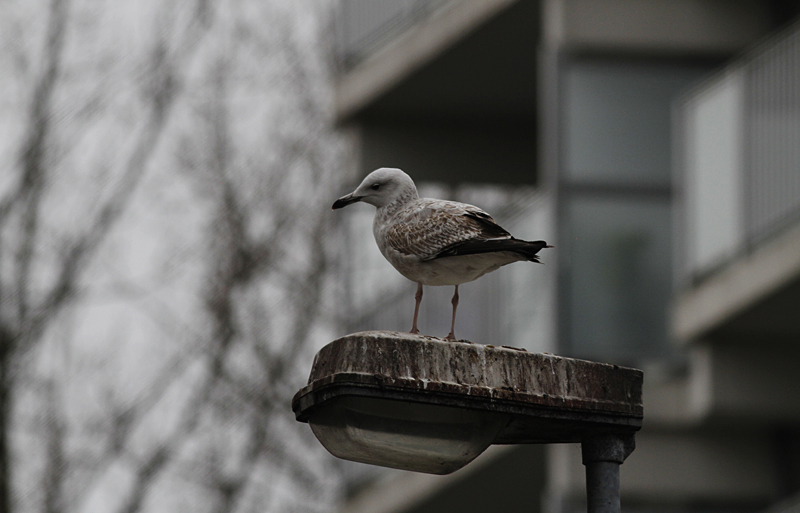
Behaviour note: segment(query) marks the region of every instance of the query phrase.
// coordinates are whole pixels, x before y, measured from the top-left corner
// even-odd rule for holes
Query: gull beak
[[[344,196],[336,200],[332,206],[332,209],[337,209],[342,208],[353,203],[360,201],[363,198],[360,196],[356,196],[354,192]]]

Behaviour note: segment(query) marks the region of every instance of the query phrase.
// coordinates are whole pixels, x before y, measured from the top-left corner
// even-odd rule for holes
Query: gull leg
[[[453,312],[451,324],[451,328],[450,332],[446,338],[448,340],[456,340],[454,333],[454,328],[456,315],[456,311],[459,300],[458,289],[458,285],[455,285],[455,291],[453,296],[451,302],[453,306]]]
[[[418,316],[419,310],[420,305],[423,294],[423,286],[421,282],[419,282],[415,296],[416,301],[414,314],[413,319],[412,328],[410,332],[412,334],[418,334],[419,332],[417,325]]]

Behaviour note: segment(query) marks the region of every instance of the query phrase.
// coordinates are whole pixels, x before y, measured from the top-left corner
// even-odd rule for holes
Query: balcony
[[[800,26],[795,25],[750,53],[683,98],[676,106],[678,141],[678,188],[681,192],[677,224],[680,238],[676,255],[676,285],[680,293],[674,309],[673,326],[674,337],[681,341],[740,338],[755,335],[775,341],[800,336],[796,313],[800,300]]]

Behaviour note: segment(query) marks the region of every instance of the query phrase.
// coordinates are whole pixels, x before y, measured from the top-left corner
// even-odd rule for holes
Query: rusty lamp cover
[[[298,421],[307,422],[318,439],[334,456],[353,461],[434,474],[448,474],[467,464],[492,444],[579,442],[598,433],[633,434],[642,427],[642,371],[633,369],[509,348],[479,345],[395,332],[373,331],[347,335],[323,347],[315,357],[308,384],[296,393],[291,405]]]

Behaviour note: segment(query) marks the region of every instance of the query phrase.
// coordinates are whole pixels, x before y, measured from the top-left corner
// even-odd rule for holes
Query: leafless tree
[[[102,488],[117,479],[126,483],[106,510],[133,512],[158,506],[157,489],[169,481],[202,488],[209,497],[208,511],[238,511],[270,499],[261,494],[265,479],[279,475],[320,488],[335,482],[318,467],[319,453],[290,422],[289,399],[300,384],[324,326],[331,249],[326,211],[346,145],[331,129],[326,58],[322,51],[327,4],[242,1],[219,5],[199,0],[178,5],[154,0],[136,13],[152,26],[151,34],[134,45],[134,60],[120,64],[113,48],[86,56],[86,41],[114,24],[92,10],[99,7],[89,0],[51,0],[2,21],[10,28],[1,42],[7,56],[0,66],[17,70],[10,88],[27,93],[7,109],[25,128],[1,157],[10,179],[0,182],[0,511],[36,509],[52,513],[92,508]],[[188,186],[200,220],[185,229],[197,228],[191,261],[200,263],[190,292],[200,297],[187,322],[131,280],[97,286],[98,262],[111,256],[138,198],[159,188],[146,177],[166,175]],[[87,324],[87,306],[101,289],[117,298],[135,297],[136,306],[171,344],[167,359],[143,367],[135,393],[120,397],[113,383],[111,348],[102,354],[81,350],[91,361],[84,379],[96,390],[107,390],[101,411],[78,411],[68,376],[36,371],[45,360],[59,359],[49,341],[65,341],[70,355],[81,343],[69,324]],[[14,425],[26,431],[29,425],[42,427],[24,435],[40,441],[41,462],[15,456]],[[47,11],[47,23],[30,33],[20,30],[39,9]],[[98,149],[92,159],[80,153],[88,139]],[[312,497],[297,510],[312,510],[324,501]],[[181,265],[172,261],[165,272],[172,273]],[[125,478],[115,477],[118,466],[125,469]]]

